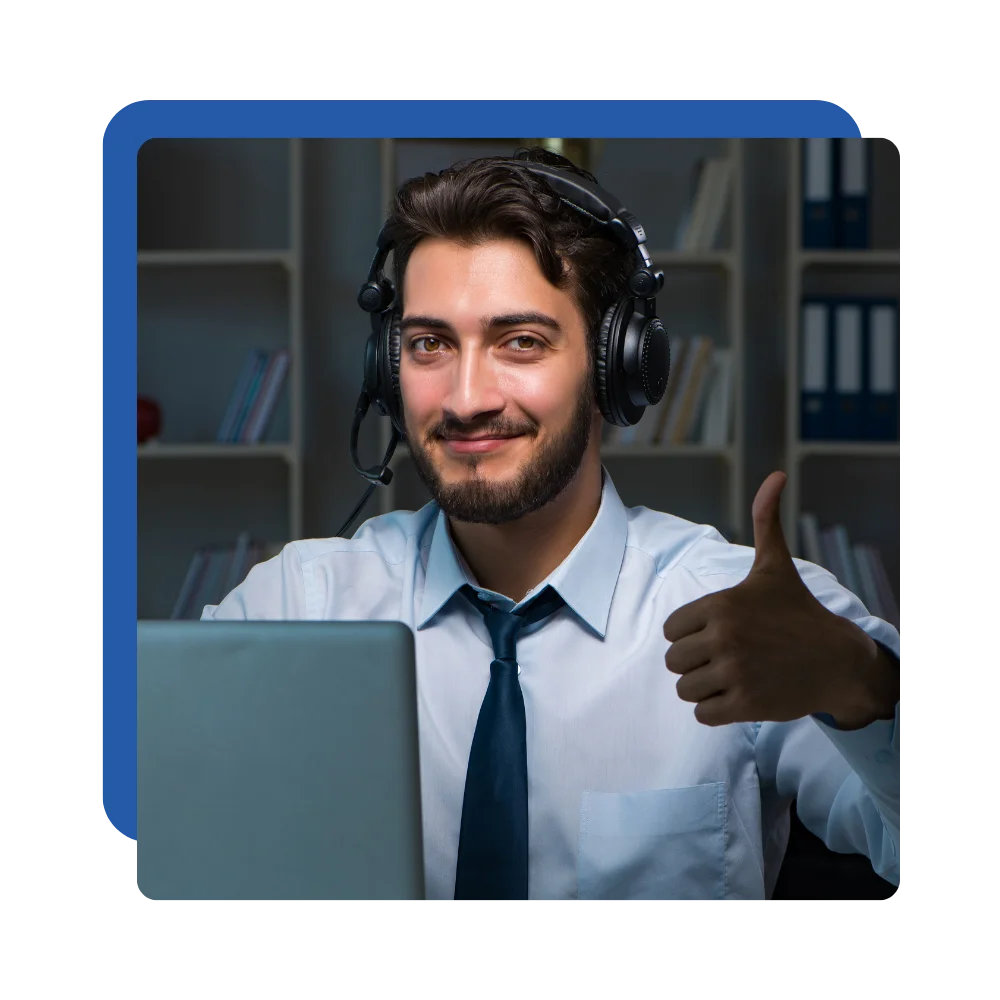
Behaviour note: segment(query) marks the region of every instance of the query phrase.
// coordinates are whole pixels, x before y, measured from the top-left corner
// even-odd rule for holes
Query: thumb
[[[770,474],[761,485],[753,502],[752,511],[755,557],[751,571],[779,572],[790,568],[797,575],[782,529],[780,518],[780,498],[787,479],[785,473],[778,471]]]

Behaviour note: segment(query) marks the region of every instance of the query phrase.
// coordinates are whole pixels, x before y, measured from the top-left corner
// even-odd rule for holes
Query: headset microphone
[[[391,482],[393,474],[388,466],[397,443],[400,439],[396,429],[392,428],[392,436],[386,452],[382,460],[381,466],[374,466],[368,469],[362,469],[358,455],[358,441],[360,426],[370,406],[370,400],[366,391],[362,390],[355,410],[350,439],[350,450],[353,463],[356,471],[373,485],[387,485]]]
[[[387,486],[392,481],[393,473],[388,467],[396,446],[400,438],[394,426],[389,444],[380,466],[364,469],[361,465],[358,453],[358,441],[360,426],[370,407],[370,397],[363,387],[356,406],[350,436],[350,453],[355,470],[370,483],[369,488],[342,527],[336,533],[342,535],[356,518],[367,502],[377,485]]]

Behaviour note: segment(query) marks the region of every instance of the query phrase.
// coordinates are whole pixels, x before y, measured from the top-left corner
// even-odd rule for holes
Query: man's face
[[[584,319],[571,293],[554,288],[542,274],[529,247],[516,240],[498,240],[471,248],[437,238],[421,240],[410,257],[404,277],[400,380],[407,440],[418,473],[439,506],[455,520],[497,524],[515,520],[544,506],[561,493],[577,473],[589,442],[596,411],[593,373]]]

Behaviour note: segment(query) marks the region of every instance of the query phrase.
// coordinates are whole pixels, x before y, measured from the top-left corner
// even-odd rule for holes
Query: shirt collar
[[[624,557],[628,526],[627,512],[606,470],[602,467],[603,486],[599,510],[592,524],[571,552],[554,571],[525,597],[522,605],[547,585],[551,585],[575,613],[603,638],[606,632],[611,603]],[[448,530],[446,514],[439,509],[433,531],[417,628],[423,628],[439,612],[463,585],[477,587],[455,547]]]

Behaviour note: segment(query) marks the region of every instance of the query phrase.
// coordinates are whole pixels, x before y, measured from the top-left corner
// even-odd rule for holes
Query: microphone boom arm
[[[370,407],[370,399],[367,392],[364,388],[359,397],[356,407],[350,435],[350,451],[355,470],[371,484],[361,500],[337,534],[342,535],[359,514],[367,502],[376,486],[386,486],[391,482],[393,474],[389,464],[396,447],[401,438],[395,426],[391,427],[391,438],[380,465],[365,469],[361,465],[358,453],[358,441],[360,426]]]

